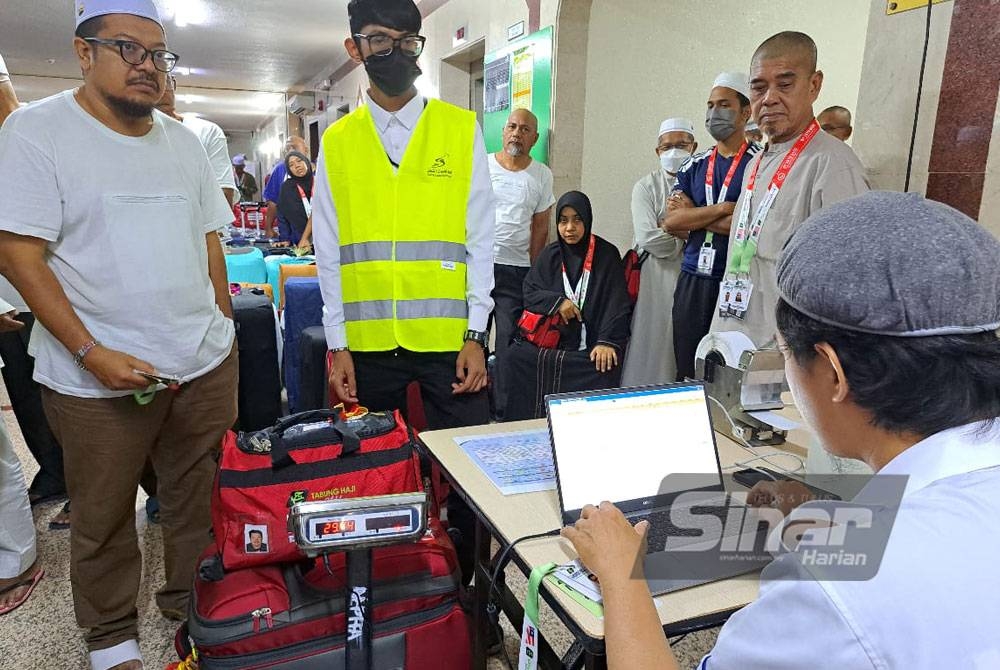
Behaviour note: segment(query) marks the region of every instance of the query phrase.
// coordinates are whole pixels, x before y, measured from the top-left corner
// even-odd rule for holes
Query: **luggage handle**
[[[342,445],[341,457],[361,451],[361,440],[358,434],[343,421],[339,411],[328,409],[318,409],[295,414],[281,419],[273,427],[271,455],[273,468],[277,469],[294,463],[284,437],[285,432],[295,426],[315,422],[333,420],[328,427],[340,436]]]

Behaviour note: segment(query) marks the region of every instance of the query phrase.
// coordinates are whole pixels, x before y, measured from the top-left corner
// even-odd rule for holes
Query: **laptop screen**
[[[694,488],[723,487],[704,386],[684,383],[674,385],[556,395],[547,397],[547,410],[563,513],[575,512],[586,505],[608,500],[629,511],[668,502],[669,495]],[[667,476],[676,473],[696,476],[664,481]]]

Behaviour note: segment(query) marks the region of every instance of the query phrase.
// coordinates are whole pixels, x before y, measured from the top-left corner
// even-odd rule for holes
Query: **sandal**
[[[32,577],[13,584],[0,590],[0,596],[19,588],[28,587],[21,598],[4,608],[0,608],[0,616],[11,612],[24,604],[33,592],[38,583],[44,575],[44,569],[38,568]]]
[[[60,511],[49,523],[48,527],[50,531],[55,530],[65,530],[70,528],[69,513],[70,515],[70,502],[68,499]],[[61,515],[65,515],[65,521],[57,520]]]

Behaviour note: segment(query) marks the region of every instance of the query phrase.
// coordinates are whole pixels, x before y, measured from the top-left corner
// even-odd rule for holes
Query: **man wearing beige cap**
[[[178,57],[168,49],[161,21],[151,0],[82,0],[77,3],[74,48],[85,83],[12,113],[0,130],[0,179],[5,185],[5,214],[0,223],[0,270],[20,292],[38,321],[31,343],[45,411],[64,452],[67,487],[72,500],[70,577],[77,623],[83,628],[93,670],[141,668],[136,601],[143,566],[136,535],[135,505],[139,478],[148,459],[159,480],[166,582],[156,594],[157,606],[166,617],[184,618],[197,557],[209,541],[209,503],[215,465],[212,457],[225,431],[235,421],[237,363],[224,257],[216,231],[233,218],[197,136],[153,110]]]
[[[664,229],[671,234],[687,235],[680,272],[673,298],[672,317],[672,345],[677,364],[677,379],[694,377],[697,344],[708,332],[716,304],[726,260],[726,253],[733,212],[746,167],[761,148],[744,140],[744,128],[750,116],[746,74],[741,72],[722,72],[714,81],[707,100],[705,126],[717,144],[710,149],[696,156],[681,169],[671,200],[671,206],[663,222]]]
[[[631,324],[632,335],[623,366],[622,384],[626,386],[672,382],[676,373],[670,337],[673,290],[678,277],[683,239],[663,231],[660,224],[667,213],[669,197],[676,183],[678,172],[696,149],[693,124],[687,119],[675,117],[664,120],[660,125],[655,151],[661,166],[638,181],[633,188],[631,209],[634,229],[634,243],[643,260],[640,272],[640,289]]]
[[[862,165],[850,147],[831,135],[821,132],[813,112],[813,104],[821,92],[823,73],[817,69],[817,47],[809,35],[797,32],[781,32],[765,40],[752,56],[749,89],[753,117],[769,140],[765,149],[747,169],[741,194],[734,213],[725,275],[711,331],[742,331],[760,348],[773,342],[776,328],[774,309],[778,298],[775,271],[778,257],[786,242],[809,216],[827,206],[869,190]],[[726,303],[725,296],[739,294],[744,298],[741,302]]]

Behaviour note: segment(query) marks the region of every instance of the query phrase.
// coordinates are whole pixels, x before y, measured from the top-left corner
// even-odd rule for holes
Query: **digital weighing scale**
[[[309,557],[323,556],[329,571],[328,554],[340,551],[346,552],[347,623],[346,666],[347,670],[372,669],[371,572],[371,551],[373,547],[417,542],[424,535],[427,525],[427,497],[425,493],[402,494],[298,503],[292,506],[288,517],[289,531],[293,533],[298,547]]]

